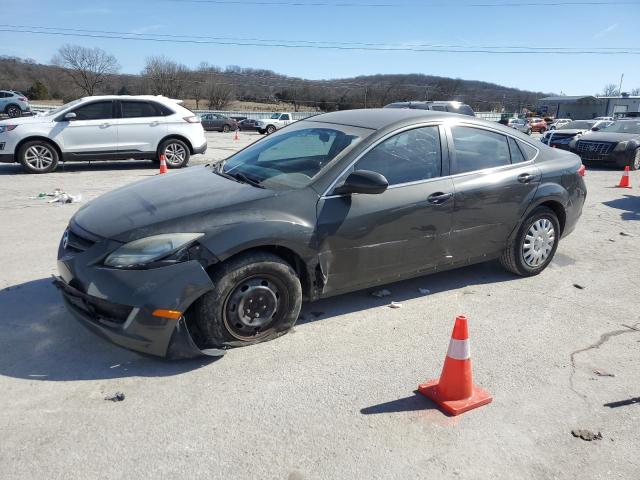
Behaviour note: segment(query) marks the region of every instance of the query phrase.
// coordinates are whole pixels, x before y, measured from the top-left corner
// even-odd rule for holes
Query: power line
[[[281,7],[338,7],[357,8],[361,7],[368,8],[397,8],[408,7],[415,8],[416,4],[402,3],[368,3],[346,2],[311,2],[279,1],[269,2],[265,1],[239,0],[166,0],[177,3],[185,3],[219,5],[243,5]],[[639,5],[638,2],[629,1],[605,0],[599,1],[576,1],[572,2],[562,1],[518,2],[472,3],[467,3],[456,5],[456,7],[487,8],[512,7],[530,7],[553,6],[557,7],[562,6],[572,7],[577,6],[600,6],[623,5]],[[439,7],[449,7],[453,4],[445,2],[437,2],[433,3],[424,3],[419,6],[432,8]]]
[[[392,46],[378,47],[361,46],[290,44],[266,41],[237,41],[203,40],[175,38],[159,38],[148,36],[131,36],[127,33],[111,34],[86,33],[62,31],[44,31],[32,29],[38,27],[28,28],[0,28],[0,32],[19,33],[28,33],[40,35],[93,38],[168,43],[237,46],[268,47],[296,49],[314,49],[329,50],[395,52],[403,51],[408,52],[433,53],[467,53],[490,54],[524,54],[528,55],[543,54],[570,55],[640,55],[640,51],[629,49],[609,50],[605,51],[593,49],[589,50],[534,50],[527,47],[516,47],[512,50],[494,50],[478,47],[451,48],[427,47],[396,47]]]

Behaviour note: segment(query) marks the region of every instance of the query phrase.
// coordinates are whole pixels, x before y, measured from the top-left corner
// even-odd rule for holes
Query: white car
[[[179,101],[160,96],[94,96],[78,99],[42,115],[0,121],[0,162],[10,163],[17,162],[29,173],[45,173],[54,171],[60,161],[147,159],[159,161],[160,155],[164,155],[168,168],[179,168],[187,165],[191,155],[206,152],[207,143],[200,119],[189,110],[180,105]]]
[[[273,113],[269,119],[261,119],[256,122],[257,131],[261,134],[272,134],[277,130],[293,122],[291,113],[281,112],[276,112],[278,113]]]

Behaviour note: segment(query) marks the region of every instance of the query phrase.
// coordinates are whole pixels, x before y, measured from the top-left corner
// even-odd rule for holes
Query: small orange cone
[[[160,174],[164,174],[167,173],[168,169],[167,167],[165,155],[161,153],[160,158]]]
[[[617,184],[617,188],[632,188],[630,184],[630,179],[629,175],[630,167],[627,165],[624,170],[623,174],[618,185]]]
[[[240,129],[236,129],[235,131],[234,140],[235,141],[239,140],[239,135],[238,130]]]
[[[473,384],[467,321],[466,316],[458,316],[456,319],[443,369],[439,380],[431,380],[418,386],[418,391],[432,400],[451,415],[456,415],[492,402],[492,395]]]

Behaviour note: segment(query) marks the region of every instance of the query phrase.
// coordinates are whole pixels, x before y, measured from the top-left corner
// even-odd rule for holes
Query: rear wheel
[[[630,168],[630,170],[640,170],[640,148],[637,148],[633,157],[629,164]]]
[[[551,209],[544,207],[537,207],[523,223],[513,241],[504,251],[500,259],[504,268],[513,273],[522,276],[535,276],[544,270],[552,260],[557,248],[560,235],[560,228],[557,216]]]
[[[166,163],[168,168],[181,168],[187,165],[189,161],[190,155],[189,147],[182,141],[177,139],[168,139],[161,144],[158,150],[158,156],[163,155],[165,156]]]
[[[227,124],[225,124],[222,129],[223,133],[228,133],[230,130],[230,126]]]
[[[22,145],[18,153],[18,158],[24,169],[29,173],[48,173],[55,170],[59,161],[59,156],[57,150],[48,142],[41,140],[33,140]]]
[[[272,125],[268,125],[270,126],[267,126],[266,133],[269,135],[273,134],[276,130],[276,127]]]
[[[256,252],[237,257],[222,265],[212,274],[213,290],[207,293],[194,304],[193,311],[194,319],[202,334],[207,345],[226,348],[239,347],[270,340],[284,334],[295,324],[301,308],[302,292],[300,281],[292,267],[278,256],[265,252]]]
[[[14,105],[10,105],[5,109],[5,113],[11,118],[13,118],[20,117],[22,113],[21,109],[18,106]]]

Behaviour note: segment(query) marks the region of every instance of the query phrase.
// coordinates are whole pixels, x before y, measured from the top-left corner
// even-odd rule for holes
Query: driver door
[[[71,111],[77,116],[70,120],[62,119],[63,126],[61,134],[66,152],[76,156],[82,155],[89,156],[93,154],[103,154],[116,153],[118,146],[118,126],[115,120],[114,102],[110,100],[103,100],[82,105]]]
[[[370,285],[392,281],[424,271],[428,271],[445,262],[449,255],[453,205],[453,183],[448,174],[448,164],[443,153],[440,126],[426,126],[403,131],[384,140],[365,153],[337,182],[338,187],[353,170],[370,170],[384,175],[389,183],[388,190],[378,195],[334,195],[330,193],[319,201],[317,230],[320,247],[320,263],[326,279],[325,293],[351,290]]]

